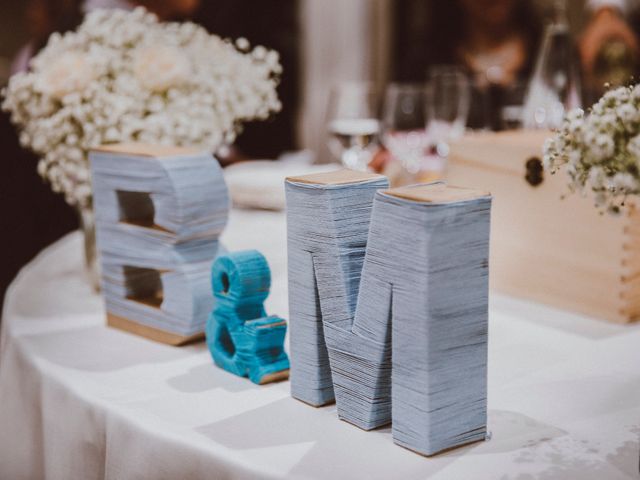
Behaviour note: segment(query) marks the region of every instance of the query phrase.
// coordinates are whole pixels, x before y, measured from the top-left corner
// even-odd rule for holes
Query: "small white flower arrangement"
[[[12,76],[4,94],[3,109],[11,113],[13,122],[19,127],[21,144],[41,156],[37,171],[50,182],[54,191],[64,193],[67,203],[81,207],[91,205],[91,193],[88,153],[91,148],[106,143],[135,142],[197,147],[214,152],[223,145],[232,143],[245,121],[267,118],[281,108],[276,91],[281,71],[278,53],[259,46],[251,50],[246,39],[240,39],[234,44],[209,33],[193,23],[160,23],[155,15],[139,8],[130,12],[119,10],[99,10],[89,13],[77,31],[52,35],[46,47],[32,60],[30,71]]]
[[[579,108],[568,113],[559,131],[546,142],[544,149],[544,165],[553,174],[563,166],[569,177],[569,188],[571,192],[580,192],[584,194],[589,190],[593,191],[596,206],[613,214],[620,213],[628,197],[640,194],[640,85],[628,87],[621,87],[608,91],[590,110],[588,115]]]

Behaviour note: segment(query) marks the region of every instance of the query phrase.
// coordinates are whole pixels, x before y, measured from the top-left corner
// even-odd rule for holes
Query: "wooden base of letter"
[[[174,346],[180,346],[200,341],[205,338],[204,332],[189,336],[183,336],[145,325],[108,313],[107,316],[107,325],[136,335],[141,336],[153,341]]]

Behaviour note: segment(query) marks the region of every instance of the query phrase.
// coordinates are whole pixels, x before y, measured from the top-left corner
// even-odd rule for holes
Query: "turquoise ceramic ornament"
[[[212,288],[216,302],[206,326],[207,344],[216,365],[238,376],[248,377],[253,383],[262,384],[288,378],[289,360],[283,348],[286,331],[286,321],[278,316],[267,316],[263,304],[269,293],[271,280],[269,266],[264,256],[255,250],[230,253],[219,257],[212,266]]]

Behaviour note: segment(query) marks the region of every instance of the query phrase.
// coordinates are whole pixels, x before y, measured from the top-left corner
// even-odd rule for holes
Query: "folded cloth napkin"
[[[284,211],[285,204],[284,179],[288,176],[329,171],[337,169],[335,164],[313,165],[314,156],[309,150],[282,155],[278,160],[257,160],[242,162],[231,165],[224,170],[225,179],[229,190],[233,205],[240,208]]]

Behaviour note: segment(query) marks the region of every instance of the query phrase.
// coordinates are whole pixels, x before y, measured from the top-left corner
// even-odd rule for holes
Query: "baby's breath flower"
[[[11,113],[12,120],[20,129],[20,142],[41,156],[37,172],[50,182],[54,191],[63,193],[71,205],[91,205],[91,191],[87,156],[90,149],[103,143],[138,142],[191,146],[215,152],[224,142],[233,142],[243,122],[267,117],[281,109],[276,90],[281,70],[277,53],[260,46],[252,50],[247,39],[240,39],[234,44],[206,32],[203,28],[191,23],[160,23],[156,17],[140,7],[130,12],[115,9],[94,11],[88,14],[78,31],[51,35],[47,45],[31,62],[31,71],[14,75],[4,93],[3,109]]]
[[[581,109],[568,112],[562,126],[556,134],[545,142],[543,159],[545,168],[553,173],[563,166],[568,176],[568,188],[574,192],[583,192],[586,188],[594,192],[594,201],[596,206],[612,214],[619,214],[624,207],[625,199],[630,195],[640,195],[640,84],[632,87],[621,87],[607,92],[590,110],[587,116]]]
[[[614,190],[625,192],[630,191],[637,189],[638,183],[637,179],[631,174],[622,172],[617,172],[619,173],[615,173],[611,180],[611,185]]]

